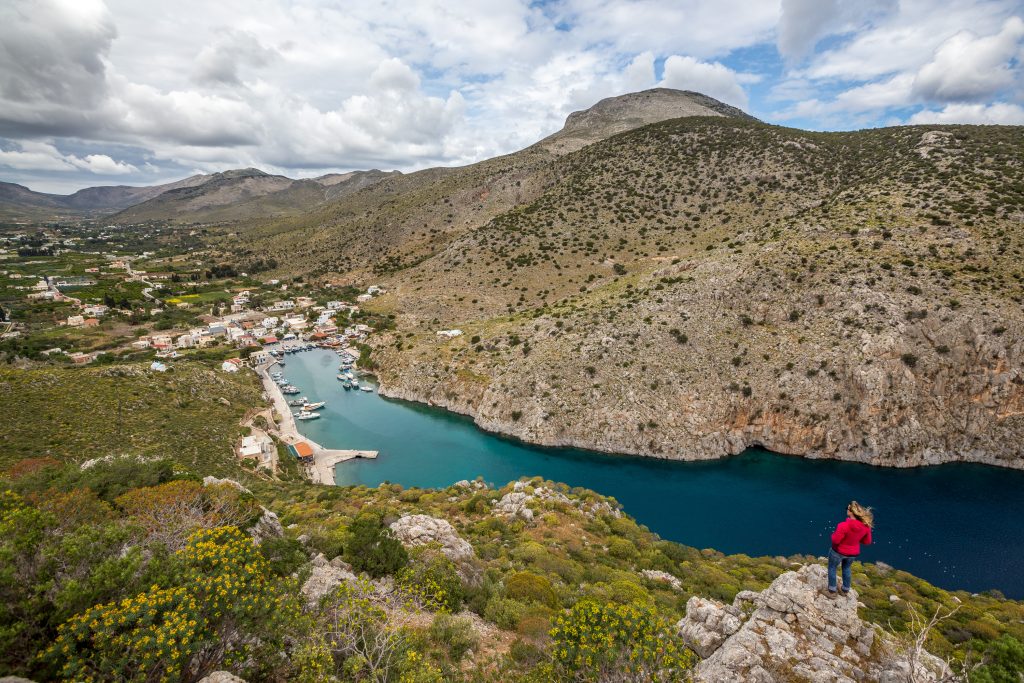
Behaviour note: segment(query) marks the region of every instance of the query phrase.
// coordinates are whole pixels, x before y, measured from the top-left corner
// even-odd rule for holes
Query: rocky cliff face
[[[502,365],[471,366],[468,372],[443,373],[435,358],[382,372],[382,395],[436,405],[473,417],[481,428],[547,446],[567,446],[672,459],[695,460],[723,457],[757,445],[781,453],[903,467],[963,460],[1017,468],[1024,467],[1019,443],[1024,426],[1024,331],[993,335],[975,315],[957,315],[948,320],[909,326],[891,319],[891,328],[875,335],[864,330],[851,348],[829,347],[827,338],[816,344],[777,344],[770,361],[755,358],[737,368],[726,355],[736,350],[701,350],[699,340],[687,344],[696,356],[667,339],[643,349],[644,368],[608,368],[609,359],[628,358],[639,351],[624,340],[632,338],[628,329],[601,329],[591,338],[575,338],[575,356],[565,355],[566,340],[545,339],[543,328],[529,357],[512,357]],[[921,345],[944,350],[929,357],[919,351]],[[760,341],[752,338],[741,352],[759,347]],[[790,357],[799,364],[789,369],[782,362]],[[703,329],[714,334],[713,323]]]
[[[829,683],[937,681],[949,672],[944,662],[926,653],[917,658],[905,654],[876,626],[864,622],[858,617],[856,590],[848,596],[830,598],[823,594],[826,584],[825,568],[820,565],[806,565],[798,571],[784,573],[761,593],[745,591],[737,595],[731,606],[694,596],[688,601],[686,615],[677,626],[688,645],[703,658],[697,668],[696,681],[710,683],[773,683],[796,680]]]

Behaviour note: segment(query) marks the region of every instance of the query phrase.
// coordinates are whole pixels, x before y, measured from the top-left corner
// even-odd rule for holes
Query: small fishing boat
[[[289,395],[296,394],[300,393],[300,389],[291,385],[288,385],[281,388],[283,394]]]
[[[326,403],[323,401],[318,402],[308,403],[302,407],[303,411],[309,411],[318,410],[325,407]]]
[[[365,392],[371,392],[374,390],[373,386],[365,385],[360,387],[361,390]]]
[[[302,398],[292,400],[288,402],[288,405],[298,407],[304,406],[309,400],[305,397],[300,397]]]
[[[352,389],[352,385],[349,381],[345,380],[342,384],[343,389],[347,391]]]
[[[320,413],[314,412],[308,412],[302,411],[295,415],[296,419],[301,420],[308,420],[317,419],[321,417]]]

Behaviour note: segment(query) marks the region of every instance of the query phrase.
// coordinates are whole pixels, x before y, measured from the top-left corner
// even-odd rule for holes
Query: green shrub
[[[505,579],[505,593],[506,597],[525,603],[536,602],[555,609],[559,606],[559,600],[549,580],[545,577],[529,572],[524,571],[512,575]]]
[[[526,606],[515,600],[495,596],[491,598],[488,602],[483,613],[485,618],[503,629],[510,630],[515,629],[526,610]]]
[[[381,514],[373,512],[363,512],[349,526],[345,552],[345,558],[356,571],[364,571],[371,576],[376,577],[394,574],[408,563],[408,554],[402,545],[383,523]]]
[[[473,629],[471,621],[465,617],[458,617],[443,613],[437,615],[434,619],[429,630],[429,636],[436,643],[444,648],[452,661],[457,662],[461,660],[468,651],[477,647],[479,639]]]
[[[414,555],[414,560],[397,574],[398,582],[406,591],[419,597],[428,609],[451,613],[459,612],[465,595],[455,564],[447,557],[436,551],[420,549]]]
[[[685,680],[685,671],[693,667],[694,658],[684,647],[674,629],[649,606],[635,604],[627,605],[603,604],[587,599],[579,602],[565,615],[559,618],[550,634],[554,642],[551,650],[560,680],[592,681],[617,680],[669,681]]]

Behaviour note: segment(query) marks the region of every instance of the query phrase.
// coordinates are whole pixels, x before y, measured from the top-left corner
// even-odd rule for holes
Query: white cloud
[[[1004,20],[1020,8],[1011,0],[949,0],[938,3],[933,0],[902,0],[896,12],[886,15],[867,28],[852,35],[849,40],[816,56],[801,75],[816,79],[835,79],[861,82],[898,72],[915,71],[931,60],[937,48],[948,38],[970,26],[975,33],[984,35],[998,31]]]
[[[860,0],[856,2],[843,2],[839,0],[782,0],[782,10],[777,31],[777,45],[780,53],[789,60],[799,60],[806,56],[822,38],[833,34],[851,32],[859,25],[891,13],[897,6],[897,0]]]
[[[741,108],[746,108],[748,103],[747,95],[740,84],[740,74],[717,62],[713,63],[702,62],[691,57],[674,55],[667,59],[664,66],[663,78],[659,86],[696,91]]]
[[[257,68],[266,66],[279,56],[276,50],[266,47],[252,33],[243,31],[229,31],[213,43],[204,47],[195,58],[195,78],[200,83],[216,85],[241,85],[242,77],[240,72],[243,67]]]
[[[29,171],[53,171],[66,172],[82,170],[101,175],[119,175],[136,172],[138,168],[130,164],[116,161],[106,154],[90,154],[82,158],[69,154],[62,154],[52,143],[35,141],[18,142],[18,149],[0,150],[0,166]]]
[[[916,92],[926,99],[942,101],[971,100],[993,95],[1014,84],[1020,65],[1011,64],[1021,48],[1020,44],[1024,36],[1024,21],[1019,17],[1012,17],[1004,22],[999,32],[993,35],[979,37],[971,31],[960,31],[942,43],[935,52],[934,58],[919,70],[913,85]]]
[[[955,103],[948,104],[941,110],[924,110],[915,114],[909,119],[908,124],[981,124],[1024,125],[1024,107],[1014,104],[1002,102],[997,102],[989,105],[979,104]]]
[[[68,157],[69,161],[77,167],[88,171],[92,173],[106,175],[121,175],[136,172],[138,172],[138,168],[130,164],[116,161],[109,156],[104,154],[90,154],[81,159],[73,156]]]

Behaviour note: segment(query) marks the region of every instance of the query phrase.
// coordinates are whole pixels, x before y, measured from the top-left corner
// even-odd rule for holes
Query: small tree
[[[326,641],[340,659],[341,673],[344,680],[364,680],[380,683],[391,681],[441,681],[440,673],[424,661],[422,655],[412,648],[412,634],[410,628],[417,616],[418,603],[402,591],[375,591],[373,585],[364,579],[343,583],[332,595],[325,599]]]
[[[383,523],[381,515],[373,512],[359,514],[349,527],[349,538],[346,544],[346,559],[358,571],[364,571],[374,577],[393,574],[408,563],[408,555],[404,548]]]
[[[173,551],[182,548],[191,534],[197,529],[208,529],[216,527],[241,525],[259,513],[259,505],[230,484],[221,484],[206,486],[194,481],[184,480],[174,480],[157,486],[135,489],[117,498],[115,502],[145,530],[148,539],[161,543]]]

